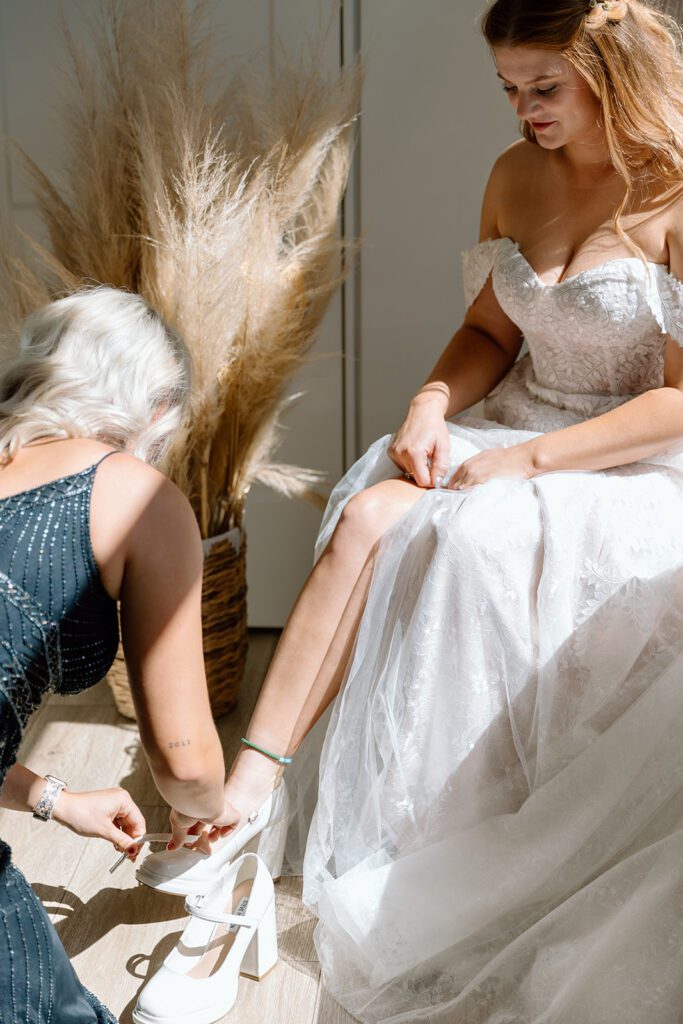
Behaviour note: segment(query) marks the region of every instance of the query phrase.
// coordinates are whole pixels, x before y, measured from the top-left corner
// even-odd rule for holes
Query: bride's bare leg
[[[375,546],[381,537],[424,494],[423,490],[402,478],[382,482],[354,496],[348,503],[325,551],[311,573],[298,598],[286,625],[267,674],[246,734],[254,742],[277,754],[292,754],[339,690],[364,606],[371,577]],[[277,764],[242,745],[230,773],[229,791],[234,791],[235,803],[253,806],[259,795],[269,791],[277,774]]]

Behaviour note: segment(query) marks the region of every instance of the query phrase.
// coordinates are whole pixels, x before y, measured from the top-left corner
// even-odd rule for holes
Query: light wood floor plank
[[[46,906],[81,979],[120,1017],[121,1024],[130,1024],[132,1008],[147,977],[156,970],[179,937],[186,920],[182,898],[161,894],[135,883],[134,866],[127,861],[112,875],[107,871],[117,857],[109,844],[93,839],[86,840],[54,824],[36,822],[30,815],[0,810],[0,834],[12,844],[14,858]],[[166,830],[168,810],[156,791],[139,744],[136,724],[118,715],[108,685],[104,681],[85,693],[64,698],[51,695],[32,719],[19,758],[38,773],[50,772],[66,779],[76,791],[124,784],[141,806],[150,831]],[[224,1021],[242,1024],[343,1024],[353,1020],[328,996],[320,993],[319,967],[313,943],[314,917],[301,903],[301,878],[283,878],[276,886],[280,963],[261,983],[242,976],[237,1004]],[[237,708],[217,722],[228,766],[236,753],[278,638],[278,631],[251,631],[248,662]]]

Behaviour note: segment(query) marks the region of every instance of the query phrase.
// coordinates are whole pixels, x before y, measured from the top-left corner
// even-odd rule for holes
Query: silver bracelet
[[[47,784],[41,796],[33,809],[33,817],[43,821],[50,820],[58,797],[60,793],[63,789],[68,788],[66,782],[48,774],[45,777]]]

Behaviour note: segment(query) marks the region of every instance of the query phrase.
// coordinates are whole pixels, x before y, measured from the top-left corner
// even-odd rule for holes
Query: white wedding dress
[[[465,492],[430,489],[383,539],[345,683],[331,710],[321,755],[318,799],[308,835],[304,866],[304,900],[317,912],[316,943],[327,988],[354,1016],[369,1024],[680,1024],[683,1020],[683,461],[683,446],[634,464],[600,472],[551,472],[528,481],[500,478]],[[503,311],[522,329],[529,351],[485,402],[485,419],[467,417],[449,423],[452,469],[479,450],[512,445],[604,412],[662,383],[666,332],[683,346],[683,285],[662,266],[630,258],[614,259],[553,285],[544,285],[511,238],[482,242],[463,254],[466,299],[471,304],[489,276]],[[351,468],[332,493],[316,546],[319,557],[347,500],[361,489],[397,474],[383,437]],[[313,733],[302,747],[301,765],[310,765]]]

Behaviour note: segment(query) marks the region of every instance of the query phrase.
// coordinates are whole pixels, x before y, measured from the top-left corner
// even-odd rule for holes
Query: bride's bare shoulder
[[[508,146],[496,159],[490,173],[484,195],[480,232],[480,239],[500,236],[509,234],[509,214],[518,208],[528,190],[528,184],[531,177],[535,177],[539,171],[539,162],[538,147],[524,139],[520,139]]]

